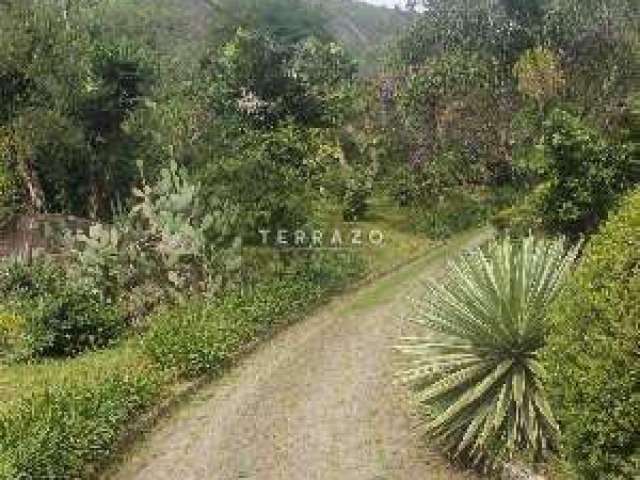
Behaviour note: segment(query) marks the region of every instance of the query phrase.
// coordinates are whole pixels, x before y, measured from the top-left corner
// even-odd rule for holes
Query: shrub
[[[554,52],[545,49],[541,47],[538,47],[527,51],[522,55],[512,70],[518,81],[518,90],[524,95],[532,99],[543,109],[547,102],[557,96],[564,86],[565,81],[558,57]]]
[[[523,201],[500,212],[491,219],[491,222],[498,231],[502,233],[506,233],[515,237],[520,237],[527,236],[530,232],[539,233],[544,230],[542,224],[543,220],[540,215],[541,204],[548,188],[548,184],[541,184],[526,196]]]
[[[539,456],[556,444],[557,426],[541,385],[541,367],[537,359],[537,353],[544,343],[546,310],[558,293],[576,252],[566,253],[563,241],[536,240],[531,236],[518,243],[506,237],[482,249],[477,249],[459,258],[451,265],[450,274],[442,284],[430,283],[422,299],[416,303],[415,320],[430,331],[425,336],[409,340],[401,349],[415,358],[414,365],[405,376],[418,387],[417,399],[428,407],[429,419],[426,431],[453,457],[458,457],[466,463],[493,462],[509,457],[517,450],[524,450]]]
[[[544,198],[541,212],[547,231],[565,234],[575,237],[584,233],[591,233],[606,216],[619,197],[639,179],[629,147],[609,143],[596,131],[584,125],[577,117],[562,111],[555,111],[545,126],[545,132],[548,161],[549,189]]]
[[[42,388],[0,409],[0,479],[35,478],[85,478],[88,464],[103,462],[134,415],[144,410],[157,398],[162,384],[160,376],[137,358],[118,350],[115,365],[105,361],[102,355],[90,361],[82,360],[75,364],[46,366],[48,373],[53,376],[52,381]],[[67,370],[59,379],[59,369]]]
[[[548,372],[547,382],[551,395],[551,399],[563,433],[563,453],[579,479],[636,479],[640,466],[640,451],[638,433],[640,429],[640,371],[638,367],[638,347],[640,340],[640,192],[636,191],[627,199],[619,212],[593,237],[585,252],[578,269],[552,310],[548,344],[544,351],[543,362]]]
[[[3,295],[6,309],[12,314],[24,319],[20,356],[69,356],[77,354],[88,349],[105,346],[119,335],[126,326],[123,318],[114,306],[105,301],[100,291],[87,284],[68,278],[64,270],[44,259],[36,259],[33,263],[29,264],[16,260],[11,260],[0,265],[0,291]]]
[[[372,190],[372,181],[367,174],[357,173],[359,174],[353,174],[345,182],[343,198],[344,205],[343,210],[343,217],[345,221],[352,222],[362,220],[368,209],[368,201],[371,196]]]
[[[43,258],[38,258],[30,263],[17,258],[10,258],[0,262],[0,293],[4,299],[10,298],[34,299],[47,294],[56,289],[59,284],[63,283],[64,274],[63,270],[51,262]]]
[[[101,294],[89,286],[77,282],[60,286],[57,290],[34,301],[22,303],[18,308],[26,318],[26,333],[34,355],[47,357],[60,356],[73,356],[86,350],[106,346],[123,332],[126,326],[123,318],[117,308],[103,301]]]
[[[432,203],[418,206],[413,214],[415,229],[433,239],[446,239],[457,233],[485,224],[497,210],[513,203],[514,192],[507,188],[485,192],[468,192],[460,190],[451,191],[445,196],[432,199]]]
[[[294,273],[290,278],[276,279],[258,286],[246,293],[232,292],[215,301],[203,300],[182,305],[160,314],[151,321],[151,327],[144,340],[144,348],[151,358],[163,368],[173,370],[186,377],[215,373],[226,366],[253,341],[269,333],[276,325],[281,325],[302,314],[315,305],[332,290],[339,288],[362,273],[362,262],[352,257],[345,259],[334,257],[331,261],[324,257],[312,259],[306,267]]]

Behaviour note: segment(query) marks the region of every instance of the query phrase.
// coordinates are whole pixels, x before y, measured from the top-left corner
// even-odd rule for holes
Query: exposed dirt
[[[411,334],[415,327],[402,319],[407,297],[418,287],[421,279],[440,275],[446,255],[440,254],[420,261],[330,305],[312,317],[291,327],[258,349],[220,380],[207,387],[148,436],[143,443],[132,451],[112,478],[119,480],[228,480],[245,479],[268,480],[457,480],[475,478],[470,474],[456,471],[423,443],[407,390],[397,383],[396,374],[402,360],[392,348],[402,335]],[[480,233],[449,247],[453,250],[481,242],[488,234]]]

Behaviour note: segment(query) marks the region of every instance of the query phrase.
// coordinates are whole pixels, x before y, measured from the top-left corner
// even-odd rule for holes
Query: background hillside
[[[334,34],[360,61],[364,72],[371,71],[379,62],[384,45],[401,29],[411,23],[412,17],[411,13],[376,6],[352,0],[315,0],[327,11],[330,17],[330,28]]]
[[[109,25],[118,25],[118,29],[134,30],[137,35],[153,36],[155,42],[171,50],[192,47],[206,36],[211,27],[215,27],[217,17],[220,13],[217,7],[219,0],[109,0],[105,15],[113,17]],[[330,33],[360,62],[362,72],[370,72],[376,69],[385,44],[390,39],[411,21],[412,14],[392,9],[372,5],[353,0],[308,0],[309,4],[325,18]]]

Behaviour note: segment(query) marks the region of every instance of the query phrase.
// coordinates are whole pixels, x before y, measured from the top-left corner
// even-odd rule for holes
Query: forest
[[[333,356],[351,366],[378,363],[367,375],[412,398],[401,407],[413,413],[425,459],[435,450],[447,472],[443,478],[543,478],[559,480],[637,480],[640,470],[640,4],[634,0],[423,0],[387,9],[351,0],[0,0],[0,480],[51,478],[189,478],[174,472],[161,477],[112,474],[135,443],[155,438],[134,426],[150,416],[171,416],[170,402],[190,402],[179,390],[199,390],[263,354],[260,346],[301,330],[316,346],[329,341],[307,324],[323,313],[345,324]],[[279,474],[218,470],[201,479],[417,478],[407,471],[351,472],[336,459],[337,471]],[[383,321],[401,326],[375,349],[360,347],[351,331],[373,309],[399,309]],[[359,375],[345,371],[342,378],[317,377],[328,386]],[[356,306],[332,311],[336,302],[352,302]],[[349,348],[367,352],[353,362]],[[321,356],[300,360],[323,366]],[[389,417],[378,429],[397,424]],[[375,337],[375,327],[361,337]]]

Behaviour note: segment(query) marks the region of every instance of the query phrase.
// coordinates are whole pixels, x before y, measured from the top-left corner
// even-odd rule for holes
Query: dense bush
[[[625,202],[621,209],[592,239],[587,247],[580,265],[565,291],[556,303],[551,315],[551,328],[543,360],[548,372],[548,385],[563,434],[563,447],[566,458],[580,479],[635,479],[640,471],[640,408],[638,356],[640,340],[640,193],[636,191]]]
[[[545,228],[551,232],[574,236],[594,231],[620,196],[638,179],[630,149],[623,145],[612,144],[596,131],[586,126],[579,118],[566,112],[558,110],[551,115],[545,126],[545,133],[547,152],[547,175],[550,182],[548,190],[543,200],[541,214],[544,220]]]
[[[117,308],[105,301],[101,293],[90,285],[70,278],[63,269],[45,260],[37,259],[31,264],[15,260],[9,260],[0,265],[0,291],[3,295],[4,308],[17,318],[23,319],[20,323],[21,334],[17,334],[14,327],[12,346],[16,347],[19,343],[19,351],[7,352],[9,357],[71,356],[86,350],[105,346],[120,335],[125,327],[125,322]],[[21,341],[16,343],[16,337]]]
[[[103,354],[89,360],[73,360],[76,364],[66,365],[64,375],[57,376],[63,366],[53,365],[47,368],[52,376],[52,382],[40,390],[2,407],[0,411],[0,480],[14,480],[20,478],[85,478],[87,464],[103,462],[130,420],[138,413],[157,400],[161,384],[161,376],[143,363],[137,356],[118,350],[115,354],[107,354],[116,358],[115,364]]]
[[[445,239],[463,231],[479,226],[489,221],[494,214],[506,205],[512,205],[517,192],[509,188],[475,192],[453,191],[442,197],[433,199],[431,203],[414,206],[413,223],[415,229],[433,239]]]
[[[266,334],[277,325],[283,325],[293,317],[301,315],[316,304],[329,292],[344,286],[350,280],[357,278],[362,272],[362,262],[349,256],[346,260],[312,262],[304,269],[293,273],[290,277],[269,282],[258,286],[248,293],[231,293],[215,301],[192,302],[160,314],[152,320],[152,326],[144,340],[145,349],[152,359],[164,368],[171,369],[186,377],[215,373],[237,357],[248,344]]]
[[[492,218],[491,222],[500,233],[507,233],[515,237],[525,236],[532,232],[539,233],[543,231],[542,219],[540,215],[541,205],[548,186],[547,184],[541,184],[530,192],[525,198],[516,204],[501,211]]]
[[[37,211],[73,213],[78,215],[110,217],[113,199],[126,200],[137,177],[134,158],[137,140],[130,135],[126,127],[127,120],[140,106],[153,77],[147,57],[135,44],[108,39],[85,23],[85,5],[69,5],[63,9],[47,3],[12,1],[0,3],[0,164],[12,175],[11,197],[19,196],[25,206]],[[7,197],[7,186],[0,185],[0,197]],[[9,200],[0,198],[0,208]]]
[[[16,372],[16,399],[0,404],[0,480],[13,480],[17,478],[86,478],[87,468],[106,462],[130,422],[161,400],[163,391],[175,381],[174,372],[189,377],[215,372],[276,325],[304,312],[332,290],[343,287],[346,281],[360,276],[363,266],[358,257],[323,256],[310,259],[305,268],[296,270],[292,276],[259,286],[243,295],[236,291],[211,301],[194,301],[155,317],[141,349],[138,342],[131,342],[115,349],[102,351],[63,361],[51,361],[23,367],[30,378],[25,378],[21,371]],[[0,342],[9,337],[9,327],[20,320],[15,317],[7,319],[0,312]]]
[[[125,323],[118,309],[104,301],[100,292],[88,285],[76,282],[66,284],[34,301],[19,303],[18,311],[26,317],[26,330],[25,334],[28,338],[34,355],[39,357],[72,356],[87,350],[106,346],[124,331]]]

